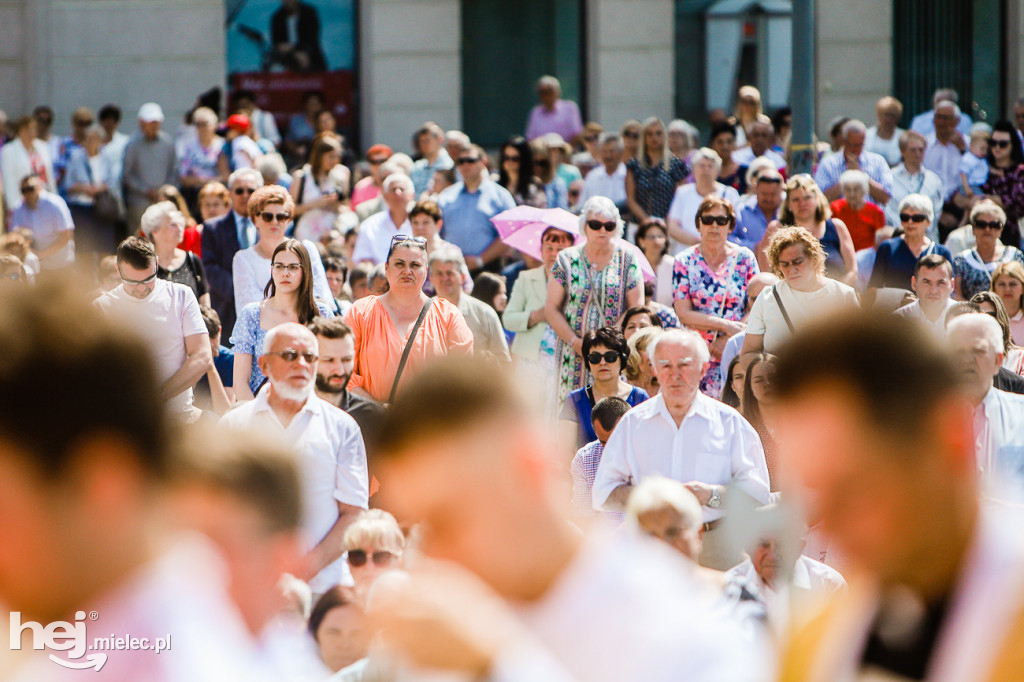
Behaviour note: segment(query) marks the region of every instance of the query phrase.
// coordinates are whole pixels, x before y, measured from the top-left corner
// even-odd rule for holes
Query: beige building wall
[[[198,94],[214,86],[225,86],[224,0],[0,0],[0,106],[12,117],[28,112],[34,105],[47,103],[56,111],[55,132],[68,134],[70,113],[79,104],[95,109],[107,103],[116,103],[124,109],[123,132],[131,132],[137,108],[148,100],[162,104],[172,134]]]

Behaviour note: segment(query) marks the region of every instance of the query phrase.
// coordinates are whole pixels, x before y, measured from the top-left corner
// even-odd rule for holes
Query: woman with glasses
[[[991,291],[997,294],[1002,301],[1006,310],[1012,339],[1018,345],[1024,346],[1024,267],[1017,260],[998,265],[992,275]]]
[[[531,145],[534,161],[534,171],[542,187],[545,197],[544,207],[551,208],[562,208],[568,210],[569,206],[568,195],[568,187],[562,178],[557,175],[553,149],[548,147],[543,139],[532,141]]]
[[[887,240],[878,246],[868,289],[889,288],[900,288],[912,291],[911,282],[917,261],[926,255],[937,254],[952,262],[952,256],[947,248],[932,241],[926,236],[934,218],[934,208],[931,199],[921,194],[909,194],[900,201],[898,214],[903,231],[902,236]]]
[[[357,393],[383,403],[391,402],[395,392],[416,370],[434,358],[453,353],[471,355],[473,350],[473,336],[462,314],[455,305],[442,298],[430,298],[422,291],[427,275],[426,239],[402,234],[394,236],[384,264],[384,270],[389,289],[385,294],[367,296],[356,301],[344,319],[352,330],[356,348],[356,361],[349,387]],[[401,361],[408,345],[409,349],[406,362]]]
[[[547,206],[545,193],[542,184],[534,175],[534,157],[531,145],[521,136],[516,135],[509,138],[501,148],[499,159],[499,168],[496,181],[512,195],[517,205],[527,205],[542,208]]]
[[[560,340],[555,353],[558,364],[558,402],[563,402],[570,392],[589,384],[590,376],[582,357],[582,337],[588,331],[615,325],[625,309],[643,304],[643,279],[635,250],[620,241],[622,223],[617,207],[609,198],[597,196],[588,200],[583,208],[580,221],[586,238],[586,244],[569,247],[559,253],[549,280],[545,307],[547,320]]]
[[[624,381],[622,377],[629,355],[629,347],[622,333],[615,327],[609,326],[588,332],[583,336],[582,347],[583,361],[593,380],[588,386],[570,392],[561,410],[559,428],[562,443],[570,456],[583,446],[597,439],[597,435],[593,427],[591,415],[594,406],[600,400],[607,397],[619,397],[634,407],[649,398],[647,392]]]
[[[722,165],[722,159],[714,150],[704,147],[694,152],[690,160],[692,166],[694,182],[682,185],[676,190],[669,209],[667,222],[669,234],[677,244],[676,253],[686,246],[697,244],[701,239],[699,229],[694,228],[695,220],[698,210],[704,200],[710,197],[720,197],[737,206],[740,200],[738,192],[733,188],[717,181]]]
[[[319,241],[324,234],[337,227],[344,231],[356,224],[355,213],[345,205],[350,185],[350,171],[342,162],[342,145],[337,135],[330,133],[320,133],[313,138],[308,163],[294,173],[290,191],[295,204],[294,212],[296,219],[295,238]],[[345,224],[339,224],[339,217],[345,214]]]
[[[1019,248],[1001,243],[1000,238],[1006,222],[1006,214],[1002,208],[992,200],[983,200],[974,205],[970,214],[971,228],[976,241],[976,246],[957,255],[953,258],[955,297],[959,300],[970,300],[975,294],[988,290],[991,284],[991,275],[1000,264],[1013,261],[1024,264],[1024,255]]]
[[[990,169],[988,180],[982,187],[985,194],[998,197],[1004,208],[1006,216],[1005,225],[1001,238],[1004,244],[1018,248],[1022,246],[1019,222],[1024,215],[1024,151],[1015,125],[1006,119],[995,122],[989,144],[988,164]]]
[[[701,333],[710,348],[711,358],[706,373],[701,382],[701,391],[718,400],[722,389],[720,359],[728,338],[744,330],[747,305],[747,287],[751,278],[759,272],[755,255],[748,248],[734,244],[726,239],[735,227],[735,214],[733,204],[725,198],[710,196],[702,202],[696,212],[695,224],[701,242],[676,256],[673,275],[674,307],[681,323]]]
[[[279,245],[285,241],[287,230],[291,223],[295,205],[294,201],[285,188],[275,185],[258,188],[248,200],[248,214],[256,229],[258,239],[251,247],[240,250],[233,256],[233,280],[236,312],[239,316],[246,305],[262,300],[271,277],[271,257]],[[319,251],[314,243],[307,240],[300,242],[307,250],[312,269],[312,285],[315,298],[328,303],[333,298],[326,277]]]
[[[350,573],[354,581],[357,597],[363,600],[377,578],[387,571],[401,568],[406,539],[394,516],[386,511],[379,509],[371,509],[361,512],[346,530],[343,537],[342,543]]]
[[[1002,349],[1004,356],[1002,367],[1018,375],[1024,375],[1024,349],[1014,343],[1011,333],[1008,314],[999,296],[991,291],[982,291],[970,298],[970,303],[978,306],[981,312],[994,318],[999,324],[1003,339]]]
[[[185,285],[192,289],[200,305],[210,306],[209,286],[204,267],[201,261],[194,253],[178,248],[185,230],[185,217],[171,201],[162,201],[151,206],[143,213],[140,223],[143,234],[153,243],[157,257],[159,278]]]
[[[635,221],[641,223],[652,217],[666,218],[676,189],[684,183],[690,172],[685,162],[673,155],[669,149],[664,123],[658,118],[652,117],[644,120],[637,157],[626,161],[627,173],[625,183],[628,207]]]
[[[317,316],[328,317],[334,316],[326,304],[314,300],[310,259],[306,247],[296,240],[286,239],[277,246],[272,256],[271,277],[264,293],[266,297],[259,301],[247,304],[239,313],[231,338],[234,351],[233,382],[237,400],[252,400],[266,377],[254,359],[261,355],[267,332],[282,323],[291,322],[307,325]]]

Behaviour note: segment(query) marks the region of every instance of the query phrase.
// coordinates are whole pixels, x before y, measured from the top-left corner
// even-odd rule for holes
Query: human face
[[[118,262],[118,268],[124,290],[128,295],[141,300],[146,299],[154,291],[157,272],[157,265],[154,261],[146,269],[137,269],[126,263]]]
[[[155,139],[158,135],[162,125],[160,121],[140,121],[140,129],[146,139]]]
[[[805,248],[802,244],[794,244],[782,250],[779,255],[779,267],[783,279],[787,281],[791,286],[799,290],[799,286],[809,284],[814,278],[814,268],[813,263]]]
[[[783,196],[783,186],[781,176],[771,171],[766,171],[760,175],[755,187],[755,192],[757,203],[765,215],[774,216],[781,205]]]
[[[549,269],[554,265],[558,254],[566,248],[572,245],[573,239],[569,234],[561,230],[553,229],[546,232],[542,238],[541,249],[541,259],[545,267]]]
[[[342,156],[340,150],[335,148],[331,148],[322,155],[321,160],[321,172],[328,172],[339,164],[341,163]]]
[[[624,129],[622,133],[625,150],[623,154],[627,157],[635,156],[638,149],[641,130],[639,126],[631,126]]]
[[[95,156],[99,151],[103,143],[101,135],[97,132],[91,132],[86,135],[84,141],[84,147],[88,156],[91,157]]]
[[[979,158],[984,158],[987,156],[989,145],[986,139],[980,137],[972,140],[970,144],[970,152],[975,156]]]
[[[622,153],[616,143],[612,142],[601,145],[600,150],[600,159],[605,168],[606,172],[613,173],[621,161]]]
[[[862,186],[855,184],[850,184],[843,187],[844,195],[851,209],[857,211],[863,208],[866,202],[866,194]]]
[[[457,299],[461,293],[462,277],[459,267],[456,263],[447,263],[438,261],[433,264],[430,269],[430,278],[433,285],[439,296],[451,300]]]
[[[702,244],[708,245],[721,246],[725,244],[726,238],[732,229],[733,225],[731,219],[724,225],[718,224],[720,220],[728,220],[728,215],[724,207],[720,206],[715,206],[701,214],[697,222],[697,229],[701,236],[702,240]],[[704,222],[709,218],[715,218],[715,221],[709,225]]]
[[[731,387],[737,396],[742,396],[744,392],[744,383],[746,372],[746,366],[741,360],[734,365],[731,378]]]
[[[392,290],[422,289],[426,276],[425,256],[422,250],[409,247],[398,247],[392,252],[385,269],[387,280]]]
[[[317,390],[323,393],[334,394],[340,393],[345,389],[354,369],[355,359],[355,343],[352,334],[340,339],[331,339],[321,336],[317,337],[320,355],[317,368],[316,385]]]
[[[624,329],[623,334],[627,341],[638,331],[645,328],[654,326],[650,319],[649,315],[645,313],[637,313],[628,319]]]
[[[595,383],[608,383],[616,380],[622,369],[621,357],[617,358],[614,362],[609,362],[603,357],[597,362],[590,361],[590,370],[595,379]],[[590,354],[597,353],[604,355],[612,350],[603,344],[596,344],[590,347]]]
[[[484,167],[483,158],[474,150],[459,152],[457,159],[457,168],[461,171],[463,178],[472,179],[479,179]]]
[[[638,518],[641,527],[650,535],[666,543],[695,562],[699,556],[701,548],[700,536],[698,531],[685,527],[681,515],[670,507],[662,507],[641,514]]]
[[[912,285],[915,292],[921,301],[925,303],[943,303],[948,300],[952,293],[954,287],[952,277],[948,267],[943,266],[936,268],[921,268],[917,276],[912,277]]]
[[[900,213],[900,219],[905,235],[916,239],[925,233],[930,223],[925,212],[913,207],[907,206]],[[902,218],[906,216],[908,220]]]
[[[654,372],[659,382],[661,392],[667,399],[690,400],[696,395],[701,379],[707,370],[707,362],[703,361],[702,356],[695,347],[696,341],[683,342],[665,341],[656,345],[656,353],[652,360]]]
[[[993,288],[1003,301],[1008,313],[1011,317],[1021,310],[1021,300],[1024,295],[1024,284],[1016,278],[1010,275],[1002,275],[993,280]]]
[[[1003,131],[993,131],[991,138],[991,142],[990,146],[994,161],[1000,165],[1004,164],[1010,157],[1012,150],[1012,143],[1010,133]]]
[[[771,405],[774,401],[774,389],[772,385],[775,377],[776,369],[773,363],[767,362],[760,362],[749,371],[750,375],[751,388],[753,395],[760,405]]]
[[[656,151],[660,154],[664,146],[665,130],[661,125],[655,124],[646,128],[643,132],[646,149],[649,155],[652,151]]]
[[[818,205],[818,201],[816,193],[801,188],[797,188],[790,191],[788,195],[789,206],[797,223],[803,225],[808,222],[814,220]]]
[[[595,221],[606,223],[614,221],[614,217],[595,213],[587,215],[585,226],[585,231],[588,241],[599,246],[609,246],[617,233],[617,229],[610,232],[603,228],[597,229],[592,228],[589,223]]]
[[[266,354],[259,357],[259,366],[270,383],[274,395],[285,400],[300,402],[305,401],[313,391],[317,368],[317,361],[308,362],[302,355],[311,353],[314,357],[318,355],[318,347],[316,337],[306,329],[289,329],[276,335],[272,345]],[[289,361],[278,353],[287,350],[295,350],[300,354],[295,360]]]
[[[342,270],[326,270],[326,278],[330,289],[334,298],[340,298],[342,293],[345,282],[345,276]]]
[[[718,167],[712,160],[705,158],[700,158],[694,165],[693,169],[696,180],[702,180],[712,182],[717,179],[718,171]]]
[[[411,185],[406,185],[405,181],[399,182],[393,181],[385,195],[384,193],[384,198],[390,210],[395,212],[404,213],[408,210],[409,202],[413,200],[414,196]]]
[[[866,136],[865,132],[855,131],[849,131],[844,138],[844,145],[845,153],[850,156],[857,156],[859,157],[864,147]]]
[[[935,110],[934,117],[934,123],[936,136],[943,139],[946,139],[954,134],[959,121],[959,116],[956,115],[955,110],[947,106]]]
[[[347,549],[350,559],[348,565],[357,589],[364,594],[380,576],[389,571],[398,568],[401,557],[400,548],[387,546],[378,546],[366,545]],[[364,562],[359,566],[351,558],[354,553],[366,558]],[[375,554],[381,557],[382,564],[374,557]]]
[[[352,664],[366,656],[371,634],[365,624],[365,616],[352,606],[339,606],[331,610],[326,614],[317,631],[316,637],[324,663],[333,673]]]
[[[518,173],[522,161],[519,150],[513,146],[508,146],[503,149],[502,158],[503,167],[507,170]]]
[[[548,86],[544,86],[538,89],[538,96],[540,101],[544,107],[550,110],[554,107],[559,97],[558,92],[554,87]]]
[[[241,216],[248,216],[248,201],[251,196],[259,187],[254,178],[246,176],[235,181],[231,187],[231,193],[232,209]]]
[[[504,312],[507,306],[508,297],[507,294],[506,286],[503,282],[499,284],[499,290],[494,299],[494,307],[499,314]]]
[[[711,142],[711,147],[726,163],[735,150],[736,142],[735,134],[728,132],[723,132],[716,136]]]
[[[640,241],[641,248],[648,257],[649,261],[653,256],[655,262],[660,261],[667,242],[667,235],[665,231],[659,227],[649,227]]]
[[[283,250],[276,255],[271,266],[272,277],[275,284],[277,294],[287,294],[297,291],[301,285],[303,277],[300,258],[291,250]]]
[[[993,213],[983,213],[976,216],[972,225],[972,231],[979,246],[992,248],[1000,236],[1003,228],[1003,224],[999,217]]]
[[[440,232],[441,224],[432,217],[424,213],[420,213],[410,218],[412,230],[414,236],[421,237],[430,241]]]
[[[38,205],[42,188],[42,184],[38,178],[31,178],[21,183],[21,194],[25,204],[34,210]]]
[[[922,164],[926,147],[925,143],[917,139],[910,139],[902,153],[904,163],[909,165],[914,168],[918,168]]]
[[[162,224],[153,230],[153,237],[154,243],[165,245],[175,246],[180,243],[184,235],[185,219],[183,214],[178,211],[173,211],[166,216]]]
[[[200,202],[200,212],[204,222],[207,222],[224,215],[230,210],[231,204],[222,200],[221,198],[215,195],[206,195]],[[248,195],[245,196],[247,202]]]
[[[286,230],[291,222],[291,215],[282,204],[266,204],[260,213],[251,217],[261,239],[274,245],[284,238]]]
[[[682,131],[675,130],[668,132],[668,142],[670,150],[679,157],[682,158],[688,150],[687,137]]]
[[[751,150],[755,153],[755,156],[761,156],[768,148],[771,141],[771,129],[767,124],[761,123],[753,124],[749,137]]]
[[[783,568],[781,558],[776,542],[768,538],[762,538],[750,553],[751,561],[756,572],[763,582],[774,589],[776,580],[780,575]]]
[[[970,393],[985,395],[992,384],[994,375],[998,372],[1003,358],[1002,348],[993,348],[982,334],[977,323],[968,325],[958,325],[947,331],[947,346],[959,372],[963,387]]]
[[[900,117],[900,113],[897,108],[890,106],[888,107],[876,107],[876,116],[879,127],[886,128],[890,128],[895,126],[898,124]]]

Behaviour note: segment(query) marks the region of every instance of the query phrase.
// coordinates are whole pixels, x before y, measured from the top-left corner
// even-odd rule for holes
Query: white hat
[[[145,122],[164,122],[164,115],[162,109],[159,104],[151,102],[142,105],[139,110],[138,115],[138,120]]]

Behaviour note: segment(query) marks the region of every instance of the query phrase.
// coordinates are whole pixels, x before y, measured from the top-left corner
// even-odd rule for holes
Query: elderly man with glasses
[[[74,225],[68,206],[60,196],[46,190],[42,179],[36,175],[28,175],[21,180],[20,187],[22,201],[11,214],[11,227],[27,227],[33,234],[35,244],[33,250],[40,260],[41,267],[46,270],[63,268],[73,264],[75,259]]]
[[[258,359],[260,368],[269,380],[253,400],[229,412],[222,420],[222,424],[244,430],[260,425],[279,432],[295,447],[302,461],[304,507],[302,533],[307,553],[302,574],[297,577],[307,581],[316,596],[339,584],[351,584],[351,578],[342,557],[343,538],[346,530],[359,513],[368,506],[369,488],[365,448],[359,426],[351,416],[317,396],[314,391],[319,357],[317,337],[308,329],[297,323],[284,323],[271,329],[265,338],[263,352]]]

